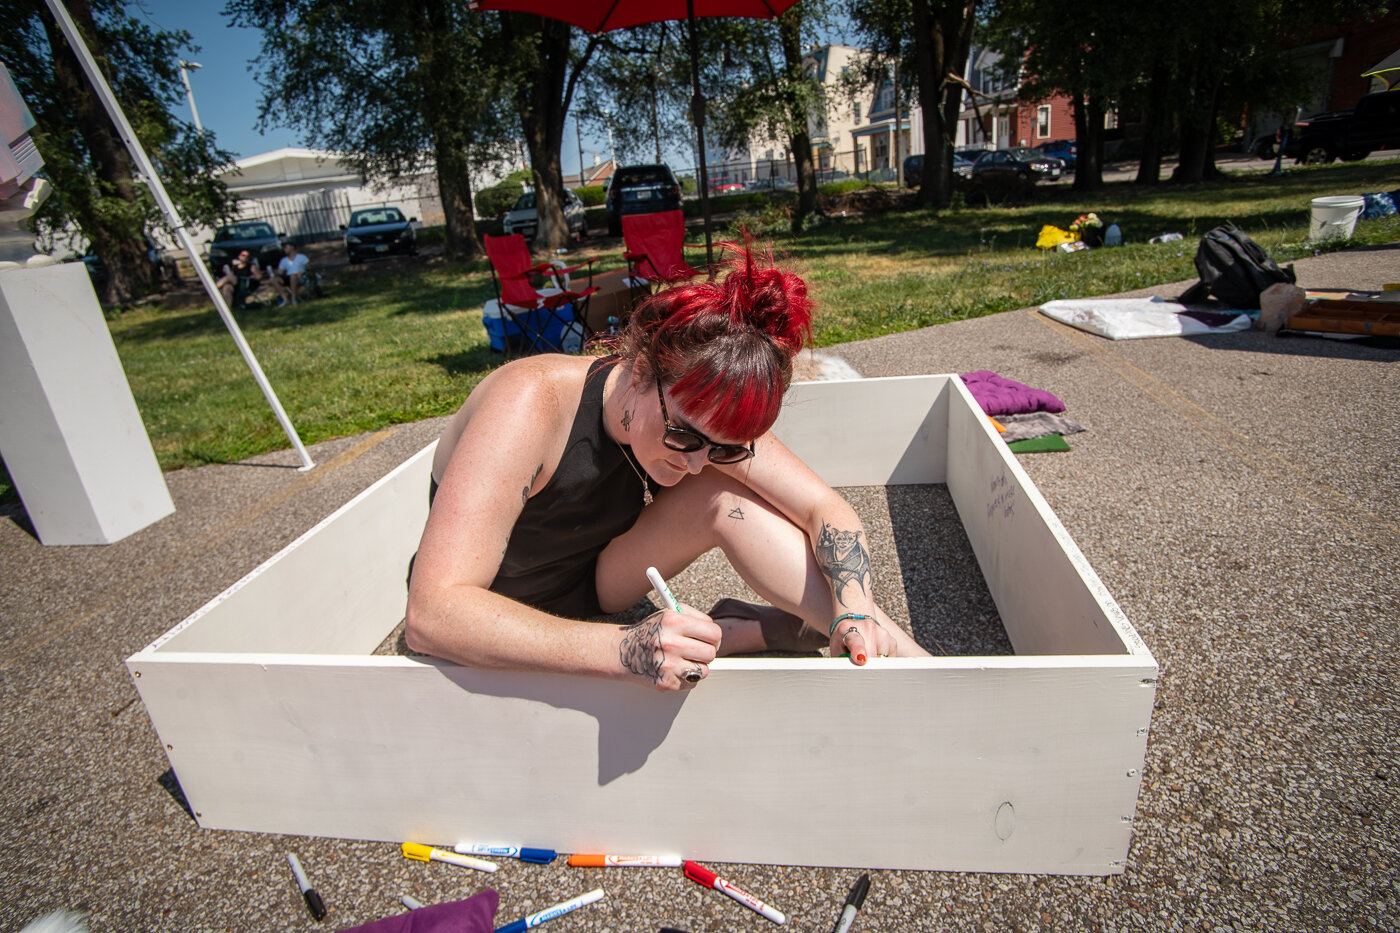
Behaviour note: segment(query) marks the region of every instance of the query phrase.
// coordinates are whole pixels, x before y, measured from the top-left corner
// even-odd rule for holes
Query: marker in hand
[[[666,607],[677,613],[682,612],[678,601],[670,589],[666,581],[655,567],[647,567],[646,574],[649,581],[666,604]]]
[[[648,567],[646,573],[649,581],[670,610],[677,613],[682,611],[679,603],[663,577],[655,567]],[[684,672],[683,677],[686,682],[691,684],[698,683],[702,678],[703,674],[698,667],[692,667]]]

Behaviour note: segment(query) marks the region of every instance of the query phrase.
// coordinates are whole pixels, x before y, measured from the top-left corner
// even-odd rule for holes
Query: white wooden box
[[[432,447],[422,451],[126,662],[201,827],[443,844],[472,840],[554,847],[562,852],[671,853],[701,860],[780,864],[1104,875],[1124,870],[1155,690],[1156,662],[957,376],[919,376],[794,385],[776,433],[833,485],[946,484],[1015,652],[1014,656],[871,660],[864,670],[826,657],[719,659],[700,688],[674,695],[580,677],[479,671],[432,659],[371,654],[403,618],[408,567],[425,520]],[[831,802],[869,789],[870,820],[835,819]],[[661,819],[680,799],[703,810],[703,819]]]

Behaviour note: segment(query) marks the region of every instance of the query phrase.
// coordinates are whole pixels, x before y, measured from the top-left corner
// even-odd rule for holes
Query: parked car
[[[986,152],[975,161],[972,168],[972,189],[991,197],[1025,194],[1040,180],[1058,181],[1062,173],[1062,164],[1059,159],[1043,155],[1033,149],[1022,147],[1015,147]]]
[[[263,221],[244,221],[218,227],[210,244],[207,259],[208,266],[216,276],[222,274],[224,266],[246,248],[255,257],[260,267],[276,267],[283,257],[282,244],[285,234],[276,232],[270,223]]]
[[[681,209],[681,186],[670,168],[664,164],[643,164],[622,167],[615,172],[609,182],[605,199],[605,213],[609,236],[621,236],[621,219],[624,215],[654,213]]]
[[[795,181],[784,176],[775,176],[767,178],[755,179],[746,183],[745,190],[758,192],[791,191],[796,190],[797,186]]]
[[[915,188],[921,185],[924,154],[916,154],[906,158],[904,162],[904,175],[906,187]],[[955,187],[970,179],[973,162],[955,152],[953,152],[953,170]]]
[[[1057,158],[1063,163],[1065,169],[1072,170],[1076,167],[1077,159],[1077,143],[1072,140],[1056,140],[1042,143],[1034,147],[1041,154]]]
[[[369,256],[394,254],[417,255],[416,234],[413,224],[417,221],[412,217],[406,218],[397,207],[380,207],[353,211],[348,224],[340,226],[345,233],[344,241],[349,262],[354,263],[362,261]]]
[[[726,194],[742,192],[745,186],[740,182],[728,180],[721,181],[716,181],[711,187],[711,192],[715,194]]]
[[[1338,158],[1348,161],[1362,160],[1374,150],[1400,147],[1400,89],[1364,95],[1354,109],[1325,112],[1313,115],[1295,124],[1284,153],[1302,163],[1323,163]]]
[[[986,147],[970,146],[955,147],[954,154],[966,159],[970,162],[975,163],[980,156],[992,150]]]
[[[847,180],[851,178],[849,174],[841,170],[826,168],[828,169],[817,169],[815,173],[818,185]]]
[[[524,236],[528,242],[534,239],[538,225],[538,213],[535,202],[535,192],[529,191],[519,196],[503,219],[503,228],[506,235],[518,233]],[[569,234],[577,239],[587,235],[586,210],[581,200],[572,190],[564,189],[564,201],[563,210]]]

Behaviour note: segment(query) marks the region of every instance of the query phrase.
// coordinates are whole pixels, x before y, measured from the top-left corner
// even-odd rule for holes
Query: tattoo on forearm
[[[836,529],[824,522],[822,530],[815,552],[818,564],[823,573],[831,580],[837,599],[843,605],[847,605],[843,594],[847,584],[856,583],[863,594],[867,592],[868,582],[873,581],[871,562],[867,551],[861,541],[861,531]]]
[[[665,654],[660,642],[661,621],[658,617],[656,620],[646,619],[624,628],[624,635],[619,648],[620,663],[630,672],[650,678],[654,684],[661,680],[661,668],[665,660]]]
[[[542,471],[543,465],[539,464],[536,469],[530,480],[522,490],[522,507],[528,502],[530,491],[533,486],[535,481]]]
[[[728,514],[729,518],[740,521],[744,520],[745,517],[741,506],[735,506]]]

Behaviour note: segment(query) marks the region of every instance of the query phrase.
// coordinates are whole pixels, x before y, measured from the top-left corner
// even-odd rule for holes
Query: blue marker
[[[596,889],[577,897],[553,906],[497,929],[493,933],[523,933],[550,920],[602,899],[604,895],[603,889]]]
[[[473,844],[464,843],[454,846],[456,853],[490,857],[515,858],[527,863],[540,864],[549,864],[557,858],[557,854],[554,850],[538,848]]]

